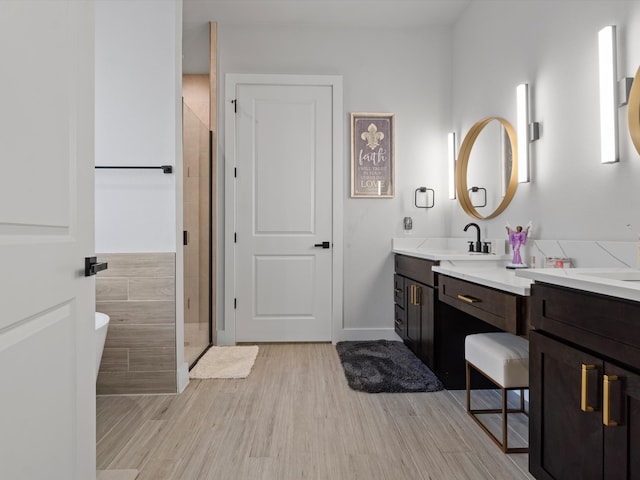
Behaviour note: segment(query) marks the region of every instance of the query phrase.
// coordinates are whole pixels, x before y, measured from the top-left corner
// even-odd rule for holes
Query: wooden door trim
[[[219,244],[215,227],[218,221],[217,216],[218,194],[217,196],[218,172],[218,69],[217,63],[218,55],[218,35],[217,22],[210,22],[210,48],[209,71],[209,99],[210,103],[209,108],[210,120],[209,124],[210,136],[210,214],[209,223],[210,253],[209,257],[210,265],[210,281],[209,304],[210,326],[210,343],[214,346],[217,342],[217,318],[218,304],[217,299],[222,297],[218,297],[218,264]]]
[[[225,77],[224,113],[225,117],[224,210],[224,219],[217,223],[223,233],[224,281],[218,283],[217,298],[223,298],[224,302],[222,318],[217,318],[217,337],[219,345],[233,345],[236,341],[235,310],[234,305],[236,282],[236,268],[233,248],[235,227],[236,193],[234,170],[236,166],[236,151],[235,147],[236,129],[234,102],[238,85],[270,85],[327,86],[332,89],[332,218],[333,245],[332,250],[332,312],[332,342],[340,338],[339,334],[343,329],[343,204],[344,177],[343,144],[343,99],[342,76],[308,75],[233,74],[227,73]]]

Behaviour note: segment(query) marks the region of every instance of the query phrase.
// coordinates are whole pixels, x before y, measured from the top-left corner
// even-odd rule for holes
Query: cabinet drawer
[[[640,315],[640,303],[632,301],[555,286],[536,282],[532,287],[532,327],[538,330],[543,330],[555,336],[584,347],[636,369],[640,368]]]
[[[505,331],[515,334],[522,335],[527,333],[523,312],[523,301],[516,295],[443,275],[440,275],[438,280],[439,286],[439,300]]]
[[[432,271],[432,266],[437,266],[439,262],[396,254],[395,257],[395,272],[398,274],[432,287],[435,285],[434,273]]]
[[[405,307],[405,298],[404,291],[405,281],[403,277],[395,273],[394,278],[394,299],[396,304],[403,308]]]
[[[396,333],[404,340],[406,337],[406,317],[405,310],[399,306],[395,304],[395,311],[394,324]]]

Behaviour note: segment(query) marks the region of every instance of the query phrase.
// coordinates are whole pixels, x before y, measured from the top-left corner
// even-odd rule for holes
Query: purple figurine
[[[509,242],[513,249],[513,258],[512,263],[507,266],[507,268],[526,268],[527,266],[522,260],[520,252],[521,247],[526,243],[527,236],[529,232],[530,226],[528,225],[524,231],[522,226],[517,226],[515,230],[506,225],[506,229],[508,234]]]

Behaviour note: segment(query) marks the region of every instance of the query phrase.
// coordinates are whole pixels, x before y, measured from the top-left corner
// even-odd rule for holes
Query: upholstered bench
[[[524,407],[524,391],[529,385],[529,355],[528,340],[509,333],[497,332],[499,333],[485,333],[469,335],[465,339],[466,381],[466,404],[468,413],[505,453],[528,453],[528,447],[508,448],[508,430],[507,413],[522,413],[527,414]],[[501,389],[501,409],[471,409],[471,369],[472,367]],[[497,438],[480,420],[477,414],[502,413],[502,442]],[[507,394],[509,390],[520,390],[520,409],[507,409]]]

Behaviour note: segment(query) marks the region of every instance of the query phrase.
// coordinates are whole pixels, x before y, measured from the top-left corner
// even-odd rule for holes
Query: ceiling
[[[200,24],[215,21],[222,25],[284,25],[338,27],[348,26],[356,28],[368,27],[386,28],[416,27],[428,25],[453,25],[472,0],[183,0],[183,21],[186,28],[193,28]]]

